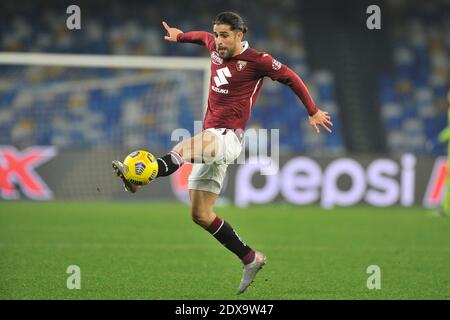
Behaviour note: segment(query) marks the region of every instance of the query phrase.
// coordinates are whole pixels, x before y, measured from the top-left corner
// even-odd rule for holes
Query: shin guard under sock
[[[169,176],[177,170],[182,166],[184,162],[182,158],[177,152],[172,150],[167,154],[157,159],[158,167],[158,173],[157,177],[165,176]]]
[[[228,249],[238,256],[242,261],[245,264],[251,263],[255,257],[255,252],[245,243],[244,243],[233,229],[230,224],[229,224],[218,216],[217,215],[215,219],[212,223],[207,229],[212,235]]]

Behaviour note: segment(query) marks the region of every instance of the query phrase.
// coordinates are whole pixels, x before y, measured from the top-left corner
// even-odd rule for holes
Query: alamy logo
[[[215,72],[217,72],[217,76],[214,77],[214,80],[217,87],[219,87],[225,84],[227,84],[229,83],[226,78],[229,77],[231,77],[231,74],[227,66],[224,68],[219,69]]]

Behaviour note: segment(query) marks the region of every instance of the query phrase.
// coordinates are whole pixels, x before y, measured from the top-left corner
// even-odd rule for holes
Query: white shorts
[[[194,163],[188,181],[188,189],[207,191],[214,193],[219,194],[225,177],[228,165],[237,159],[242,150],[242,142],[232,130],[222,128],[218,129],[210,128],[205,130],[215,134],[218,139],[218,150],[216,150],[216,155],[213,162],[209,164],[199,163]]]

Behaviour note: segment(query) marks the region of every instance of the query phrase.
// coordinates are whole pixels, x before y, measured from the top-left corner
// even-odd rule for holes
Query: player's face
[[[216,49],[218,52],[220,57],[227,59],[232,57],[235,55],[241,53],[237,49],[241,47],[242,32],[232,31],[231,26],[224,24],[216,24],[213,28],[214,37],[215,39]]]

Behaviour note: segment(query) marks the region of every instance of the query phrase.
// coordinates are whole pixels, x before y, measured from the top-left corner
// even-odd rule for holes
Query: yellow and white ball
[[[130,153],[125,159],[123,163],[125,167],[124,174],[125,178],[132,183],[138,185],[144,185],[148,184],[155,179],[158,173],[158,165],[155,157],[150,153],[146,151],[142,150],[138,150]]]

